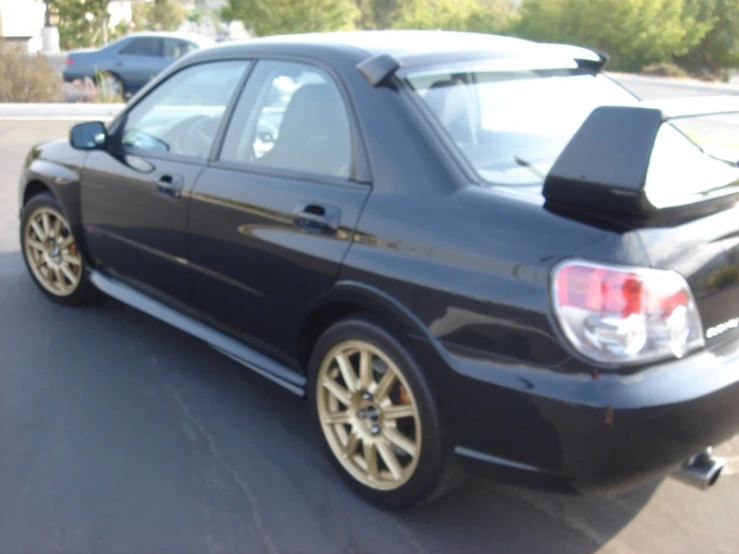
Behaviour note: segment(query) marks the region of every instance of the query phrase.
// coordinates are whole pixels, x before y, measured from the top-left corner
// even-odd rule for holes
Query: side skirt
[[[147,296],[116,279],[91,269],[89,273],[91,282],[104,293],[122,302],[140,310],[187,333],[208,343],[211,347],[299,396],[305,396],[306,377],[230,337],[198,321]]]

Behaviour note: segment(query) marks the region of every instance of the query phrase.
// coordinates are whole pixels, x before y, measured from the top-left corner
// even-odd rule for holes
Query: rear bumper
[[[439,399],[456,453],[462,463],[471,473],[518,485],[555,490],[585,492],[611,492],[624,489],[651,478],[668,474],[697,452],[726,441],[739,432],[739,341],[735,340],[720,350],[700,352],[685,359],[659,365],[632,375],[567,375],[547,370],[504,365],[463,352],[446,350],[443,355],[447,371],[439,372],[445,381],[439,389]]]
[[[65,82],[73,82],[76,80],[84,81],[83,80],[88,77],[94,80],[94,73],[90,73],[70,71],[66,70],[62,72],[62,76]]]

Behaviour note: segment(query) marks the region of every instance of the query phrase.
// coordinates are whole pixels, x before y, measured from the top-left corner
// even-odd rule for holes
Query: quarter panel
[[[603,231],[547,213],[538,202],[528,201],[475,187],[448,194],[384,194],[376,191],[369,200],[341,275],[342,279],[362,282],[378,288],[395,298],[422,322],[429,338],[442,348],[461,349],[483,358],[498,357],[538,367],[582,370],[587,367],[578,363],[560,338],[552,320],[549,287],[551,268],[566,256],[581,256],[604,261],[627,263],[645,263],[641,242],[632,234]]]

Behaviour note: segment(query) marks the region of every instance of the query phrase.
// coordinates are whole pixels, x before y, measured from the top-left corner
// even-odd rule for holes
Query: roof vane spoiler
[[[548,43],[544,45],[551,49],[558,50],[563,54],[575,60],[579,66],[590,67],[600,72],[610,59],[610,55],[605,51],[566,44],[558,43]]]
[[[654,146],[660,129],[665,123],[674,119],[733,113],[739,113],[739,96],[728,96],[656,101],[632,106],[602,106],[593,110],[553,164],[544,181],[543,196],[549,206],[642,218],[656,217],[661,208],[652,204],[646,192],[646,180]]]
[[[401,66],[401,63],[391,55],[387,54],[381,54],[368,59],[359,63],[356,67],[372,86],[377,86],[393,75]]]

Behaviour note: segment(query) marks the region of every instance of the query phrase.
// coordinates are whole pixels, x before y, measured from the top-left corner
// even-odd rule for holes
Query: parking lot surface
[[[178,331],[112,299],[90,308],[72,309],[52,305],[32,284],[19,253],[16,185],[22,160],[32,143],[65,135],[71,121],[0,121],[0,552],[156,553],[338,553],[361,552],[394,553],[559,552],[571,554],[610,553],[735,553],[739,544],[739,478],[736,474],[739,439],[723,447],[721,452],[733,458],[725,476],[710,492],[700,492],[672,479],[652,482],[620,496],[583,498],[537,493],[473,480],[432,506],[403,512],[380,512],[354,497],[337,478],[320,451],[310,429],[305,402]]]

